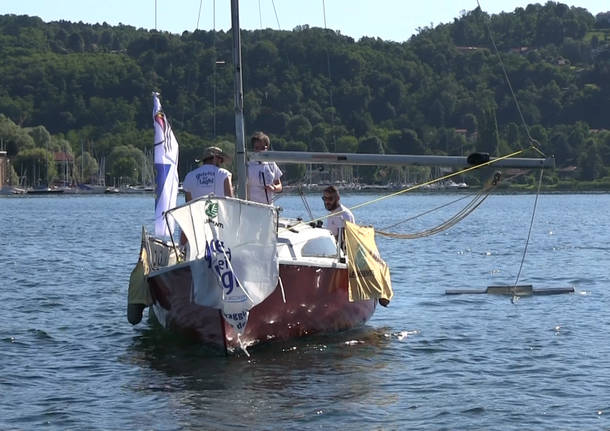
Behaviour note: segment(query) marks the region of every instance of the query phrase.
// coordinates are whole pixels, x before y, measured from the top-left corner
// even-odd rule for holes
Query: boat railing
[[[147,256],[148,264],[151,270],[154,270],[174,264],[177,260],[176,255],[173,251],[173,245],[153,236],[145,235],[143,239],[143,244],[147,252]]]
[[[231,197],[224,197],[209,195],[196,198],[184,204],[171,209],[163,213],[168,226],[174,224],[170,220],[176,223],[185,241],[186,249],[182,250],[182,246],[176,245],[172,237],[172,243],[169,247],[174,249],[174,255],[184,256],[186,261],[190,261],[204,257],[211,247],[223,247],[222,242],[206,233],[206,225],[212,226],[214,230],[227,228],[226,222],[234,223],[230,217],[221,222],[218,218],[218,206],[213,202],[230,201],[239,204],[240,208],[247,207],[261,207],[272,208],[275,212],[275,219],[279,218],[278,208],[264,204]],[[277,236],[278,223],[275,222],[275,231]],[[219,248],[218,252],[224,252]]]

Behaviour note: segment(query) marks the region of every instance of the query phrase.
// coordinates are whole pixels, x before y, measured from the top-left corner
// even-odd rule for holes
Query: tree
[[[296,115],[290,119],[287,124],[287,129],[289,133],[289,136],[297,140],[306,140],[310,134],[312,130],[312,126],[309,120],[305,116],[301,115]]]
[[[51,135],[44,126],[37,126],[27,130],[28,134],[32,137],[36,146],[43,148],[47,148],[51,141]]]
[[[355,153],[358,148],[358,141],[356,137],[352,136],[342,136],[337,139],[336,146],[336,152],[343,153]]]
[[[57,176],[57,172],[52,153],[43,148],[32,148],[21,151],[13,160],[13,165],[23,178],[22,183],[32,186],[47,186],[53,183]]]
[[[0,139],[3,143],[9,157],[13,157],[21,151],[32,149],[35,145],[33,138],[25,130],[18,126],[8,118],[1,114],[0,115]]]
[[[93,183],[95,182],[95,179],[98,173],[99,167],[98,163],[88,152],[84,152],[82,155],[77,157],[75,161],[75,175],[77,182],[82,184]]]
[[[113,178],[119,180],[119,184],[136,184],[141,175],[144,157],[142,151],[130,145],[126,146],[122,145],[113,148],[108,158],[108,171]]]
[[[578,158],[579,176],[581,180],[591,181],[602,176],[605,172],[602,159],[594,139],[588,139],[585,144],[585,151],[580,153]]]
[[[69,36],[68,41],[68,45],[67,47],[71,50],[77,52],[83,52],[85,44],[83,39],[81,35],[78,33],[73,33]]]
[[[298,181],[304,178],[306,170],[306,166],[302,164],[289,164],[284,167],[285,175],[287,180]],[[286,148],[287,151],[307,151],[307,145],[302,142],[291,141],[287,143]]]
[[[358,153],[373,154],[384,154],[383,144],[381,140],[376,136],[371,136],[362,139],[358,144]],[[376,181],[376,175],[378,168],[375,166],[363,166],[359,168],[359,173],[363,182],[367,183],[371,183]]]

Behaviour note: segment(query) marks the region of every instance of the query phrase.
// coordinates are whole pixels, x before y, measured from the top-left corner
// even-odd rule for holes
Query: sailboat
[[[203,197],[165,211],[162,216],[162,230],[167,229],[170,238],[149,234],[143,229],[140,259],[132,275],[128,303],[128,319],[133,325],[140,322],[144,308],[149,305],[152,314],[162,326],[228,353],[257,344],[285,340],[312,334],[342,331],[362,326],[372,317],[379,303],[386,304],[392,295],[381,289],[367,295],[355,295],[354,286],[362,273],[377,272],[389,285],[389,270],[374,245],[360,245],[356,252],[349,252],[341,236],[337,238],[317,220],[310,222],[280,217],[275,206],[246,201],[246,157],[244,133],[241,51],[238,0],[232,0],[233,63],[235,84],[236,161],[238,181],[238,198]],[[553,164],[551,159],[523,159],[495,160],[485,156],[472,157],[353,154],[265,151],[248,155],[250,160],[311,164],[468,166],[495,162],[504,167],[541,168]],[[187,240],[185,248],[173,238],[176,223]],[[172,139],[163,120],[165,140]],[[361,272],[363,261],[367,268]]]

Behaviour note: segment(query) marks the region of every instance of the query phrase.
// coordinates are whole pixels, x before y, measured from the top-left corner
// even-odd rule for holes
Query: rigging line
[[[525,120],[519,103],[510,80],[505,66],[502,58],[495,42],[489,22],[485,21],[485,25],[488,31],[489,36],[496,55],[498,57],[500,65],[509,88],[514,102],[517,110],[519,114],[522,124],[525,129],[530,143],[539,146],[539,142],[531,136],[528,125]],[[477,4],[480,10],[483,10],[478,0],[477,0]]]
[[[514,285],[515,288],[518,284],[520,276],[523,266],[527,251],[529,242],[530,241],[533,224],[537,206],[538,200],[540,193],[543,175],[544,169],[541,169],[539,177],[538,186],[535,200],[533,209],[528,233],[527,238],[522,257],[521,262],[517,276]]]
[[[198,14],[197,19],[196,30],[200,29],[199,28],[200,18],[202,9],[203,1],[204,0],[200,0],[200,2]]]
[[[188,92],[192,92],[191,88],[193,81],[193,76],[195,72],[191,69],[187,72],[186,91]],[[203,7],[203,0],[200,0],[200,3],[197,18],[196,26],[195,31],[199,30],[200,18]],[[185,104],[182,104],[181,117],[181,122],[184,123],[185,113]]]
[[[301,186],[299,184],[298,191],[298,192],[303,202],[305,208],[309,215],[310,219],[313,218],[313,215],[309,204],[304,194]]]
[[[473,195],[466,195],[461,197],[416,215],[400,221],[391,225],[379,228],[380,231],[384,231],[431,213],[441,209],[447,207],[472,196]],[[497,185],[500,179],[499,173],[496,173],[491,181],[490,179],[480,191],[476,193],[472,199],[472,201],[467,204],[464,209],[457,213],[460,214],[470,207],[485,194],[484,200],[490,192],[493,187]],[[513,178],[520,176],[523,173],[519,173],[508,177],[503,178],[503,182],[506,182]]]
[[[327,46],[325,50],[326,51],[327,67],[329,86],[329,102],[331,110],[330,112],[331,116],[331,128],[333,147],[333,151],[336,152],[336,137],[334,123],[334,106],[332,88],[331,64],[329,51]],[[322,0],[323,12],[324,29],[327,30],[327,25],[325,4],[325,0]]]
[[[259,18],[259,27],[262,31],[262,17],[261,8],[261,4],[260,0],[258,0],[258,4]]]
[[[212,128],[213,138],[216,139],[216,102],[217,80],[217,63],[216,40],[216,4],[215,0],[213,0],[213,36],[212,40],[213,50],[213,74],[212,78],[213,82],[212,97],[213,101],[212,122]]]
[[[446,207],[465,199],[470,196],[466,195],[459,198],[428,210],[424,212],[400,221],[391,225],[378,228],[381,230],[385,230],[393,228],[399,225],[413,220]]]
[[[398,195],[409,192],[430,184],[441,181],[487,166],[489,166],[496,162],[510,158],[525,152],[530,148],[522,149],[514,152],[477,165],[471,166],[462,170],[434,179],[407,188],[369,201],[364,202],[353,207],[349,208],[349,210],[354,210]],[[331,213],[306,222],[311,223],[326,219],[335,215],[341,214],[346,211],[338,211],[340,212]],[[301,221],[289,227],[293,227],[303,222]]]
[[[449,229],[469,215],[483,203],[490,194],[490,189],[486,195],[479,195],[465,207],[444,222],[434,227],[421,232],[410,234],[404,234],[388,232],[377,230],[375,232],[381,235],[397,239],[412,239],[421,238],[433,235]]]
[[[276,16],[276,21],[278,26],[278,30],[282,30],[281,29],[278,16],[276,9],[274,0],[272,0],[272,5],[274,10],[275,18]]]
[[[326,30],[327,28],[326,16],[325,7],[325,0],[322,0],[323,10],[324,29]]]

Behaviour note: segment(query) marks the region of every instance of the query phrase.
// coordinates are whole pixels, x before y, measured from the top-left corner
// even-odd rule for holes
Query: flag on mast
[[[159,99],[159,93],[153,91],[153,113],[154,135],[154,164],[156,184],[155,195],[155,234],[158,236],[169,236],[173,233],[174,227],[174,221],[169,219],[169,230],[162,213],[176,206],[177,195],[178,191],[178,143],[164,113],[163,113]]]

